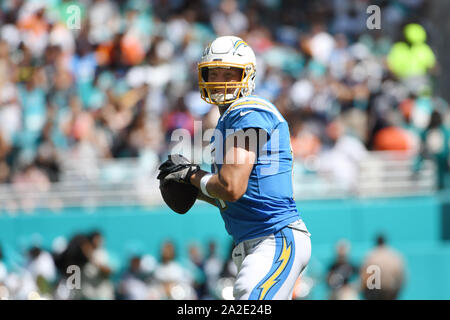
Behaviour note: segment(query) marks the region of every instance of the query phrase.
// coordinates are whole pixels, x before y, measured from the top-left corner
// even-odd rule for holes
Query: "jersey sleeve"
[[[268,111],[259,109],[245,108],[235,110],[231,111],[225,120],[226,121],[225,126],[227,129],[226,136],[240,130],[244,130],[249,128],[253,128],[262,129],[266,131],[269,136],[277,123],[272,113]]]

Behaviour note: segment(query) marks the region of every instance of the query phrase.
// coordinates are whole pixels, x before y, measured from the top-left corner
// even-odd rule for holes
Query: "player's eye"
[[[232,72],[226,72],[224,76],[227,82],[228,81],[234,79],[235,79],[235,74]]]
[[[213,73],[210,73],[208,79],[209,77],[210,82],[211,81],[217,78],[217,73],[215,72],[211,72]]]

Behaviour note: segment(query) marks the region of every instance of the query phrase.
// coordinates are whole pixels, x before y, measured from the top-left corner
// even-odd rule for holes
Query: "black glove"
[[[200,170],[199,165],[193,164],[186,158],[179,154],[169,155],[168,157],[169,159],[162,163],[159,168],[160,172],[157,177],[161,182],[165,182],[172,181],[186,183],[190,184],[190,177],[196,172]]]

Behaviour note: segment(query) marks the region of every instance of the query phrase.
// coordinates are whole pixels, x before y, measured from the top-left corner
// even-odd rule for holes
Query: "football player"
[[[256,60],[254,52],[246,42],[236,36],[224,36],[216,39],[207,46],[198,65],[199,88],[202,99],[218,106],[220,113],[215,135],[211,138],[212,158],[212,172],[207,172],[192,166],[179,166],[180,170],[165,176],[166,180],[191,183],[200,190],[198,198],[218,207],[225,224],[226,230],[233,238],[236,245],[232,254],[238,270],[233,292],[235,299],[291,299],[294,286],[301,273],[309,262],[311,251],[310,235],[296,207],[293,195],[292,180],[293,155],[291,150],[289,128],[286,121],[274,105],[265,99],[252,95],[255,88]]]

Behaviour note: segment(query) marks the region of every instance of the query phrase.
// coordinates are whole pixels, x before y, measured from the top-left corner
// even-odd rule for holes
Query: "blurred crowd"
[[[22,300],[45,299],[65,300],[70,299],[108,300],[115,299],[127,300],[196,299],[232,299],[232,289],[236,268],[231,261],[224,261],[218,252],[216,242],[210,240],[205,251],[196,243],[189,244],[187,258],[180,258],[178,249],[172,240],[162,241],[158,258],[144,252],[133,251],[129,254],[127,262],[115,263],[104,243],[104,236],[100,231],[96,230],[86,233],[77,233],[68,239],[61,237],[54,239],[51,248],[47,250],[37,241],[25,250],[22,257],[7,267],[0,247],[0,299],[18,299]]]
[[[5,0],[0,3],[0,183],[10,182],[19,186],[31,182],[44,187],[61,179],[61,160],[89,159],[152,156],[161,159],[167,154],[173,130],[183,128],[194,134],[193,120],[202,120],[202,129],[214,127],[219,111],[201,100],[197,85],[197,62],[208,42],[220,35],[239,35],[252,47],[257,55],[256,94],[271,100],[290,123],[292,147],[296,158],[303,161],[316,157],[326,157],[321,169],[343,180],[343,188],[352,188],[357,162],[371,150],[409,150],[424,158],[434,158],[442,175],[448,171],[449,147],[449,110],[447,102],[435,94],[433,83],[439,71],[438,59],[429,44],[429,31],[423,28],[427,23],[421,15],[429,4],[422,0],[371,1],[363,0],[272,1],[200,0],[155,0],[149,1],[127,0]],[[367,6],[377,4],[381,10],[381,29],[368,29],[366,22],[368,18]]]
[[[7,265],[0,245],[0,299],[25,300],[73,300],[210,300],[233,300],[233,286],[237,269],[231,258],[232,243],[225,257],[219,253],[217,242],[212,240],[203,246],[197,243],[188,243],[186,258],[180,258],[180,249],[173,240],[167,239],[162,242],[157,256],[139,250],[128,254],[128,261],[118,265],[106,248],[104,235],[99,231],[95,230],[88,233],[77,233],[68,239],[61,237],[54,238],[51,249],[46,249],[37,241],[25,250],[21,259]],[[293,299],[318,299],[317,286],[324,285],[327,291],[325,299],[336,300],[391,300],[398,299],[405,284],[405,261],[400,253],[386,244],[386,238],[380,234],[376,240],[376,245],[366,253],[360,265],[354,264],[350,256],[350,244],[343,239],[336,244],[336,252],[329,266],[319,272],[313,262],[299,278],[293,292]]]
[[[356,300],[360,299],[373,300],[394,300],[399,298],[407,280],[406,270],[407,266],[403,256],[399,251],[389,245],[386,238],[383,234],[379,234],[376,238],[375,245],[365,256],[360,265],[355,264],[350,257],[351,244],[345,240],[339,241],[336,245],[336,250],[334,260],[327,269],[326,282],[329,292],[328,300]]]
[[[371,150],[407,150],[418,156],[417,170],[423,158],[435,160],[439,173],[439,187],[445,186],[444,176],[448,171],[450,143],[450,114],[448,102],[434,92],[436,76],[441,72],[437,53],[433,51],[432,38],[436,33],[423,15],[431,1],[419,0],[259,0],[251,1],[221,0],[2,0],[0,4],[0,183],[13,183],[18,189],[30,183],[44,189],[51,183],[60,181],[63,161],[68,158],[85,167],[86,161],[107,158],[147,157],[161,160],[167,154],[172,132],[180,127],[195,133],[194,120],[202,120],[202,129],[214,127],[219,111],[201,100],[197,83],[197,63],[205,46],[218,35],[238,35],[254,49],[257,56],[256,94],[271,100],[289,122],[294,155],[301,162],[309,163],[315,159],[327,159],[315,170],[329,173],[341,182],[341,187],[351,189],[354,185],[359,161]],[[144,254],[130,257],[127,270],[116,270],[109,260],[101,232],[75,235],[66,243],[57,241],[51,251],[37,245],[28,249],[24,264],[12,272],[3,263],[0,249],[0,296],[19,299],[37,298],[60,299],[191,299],[229,298],[235,270],[231,261],[225,261],[218,255],[214,243],[209,244],[203,256],[200,246],[192,245],[189,249],[189,261],[178,263],[174,242],[163,243],[159,258]],[[348,248],[338,246],[337,262],[330,266],[327,280],[332,298],[355,298],[360,291],[350,283],[363,269],[347,261]],[[374,4],[381,8],[381,29],[367,29],[367,7]],[[308,297],[308,281],[307,273],[295,293],[298,298]],[[379,239],[379,255],[386,258],[383,241]],[[398,258],[392,258],[398,270]]]

